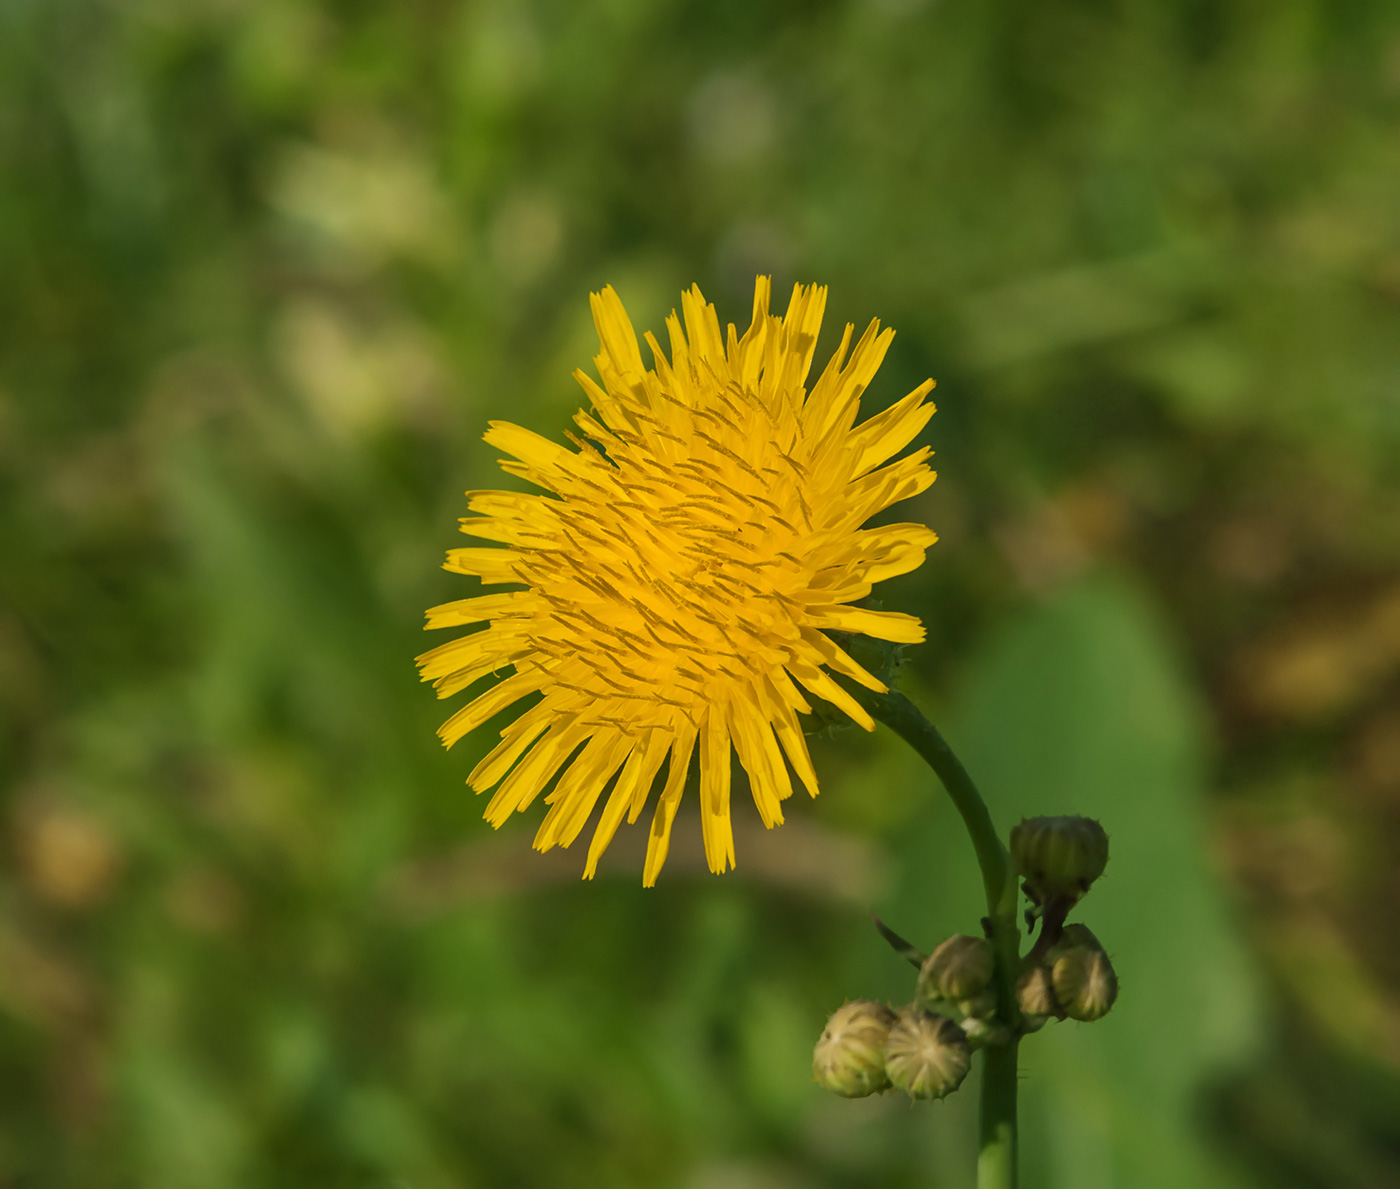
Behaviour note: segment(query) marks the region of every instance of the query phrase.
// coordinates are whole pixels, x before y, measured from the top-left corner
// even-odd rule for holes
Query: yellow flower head
[[[682,296],[683,319],[668,317],[671,359],[647,333],[654,366],[644,364],[630,319],[610,286],[591,298],[602,349],[595,362],[603,385],[575,372],[594,409],[574,416],[585,440],[569,434],[574,451],[508,422],[492,422],[484,439],[512,457],[501,468],[543,489],[545,494],[474,490],[461,531],[506,547],[452,549],[445,569],[520,588],[445,604],[428,611],[428,628],[488,625],[420,656],[421,673],[446,698],[510,666],[514,671],[453,715],[438,732],[447,746],[528,694],[543,696],[501,732],[501,741],[467,778],[477,792],[497,787],[484,815],[495,827],[532,802],[571,758],[545,800],[550,806],[533,845],[542,851],[574,841],[611,785],[590,849],[584,876],[590,877],[624,816],[635,822],[664,763],[668,769],[652,822],[643,883],[652,886],[668,852],[670,830],[697,744],[701,822],[709,865],[717,874],[735,863],[730,815],[731,743],[743,765],[765,826],[782,823],[781,803],[792,791],[788,764],[812,796],[819,790],[797,715],[812,712],[802,689],[837,706],[868,730],[875,723],[822,666],[881,692],[885,688],[825,634],[833,630],[900,642],[920,642],[924,629],[915,617],[854,607],[878,581],[916,569],[937,536],[918,523],[861,529],[868,517],[932,484],[927,447],[881,467],[914,439],[934,412],[928,380],[899,402],[856,427],[859,402],[894,336],[873,321],[852,350],[852,326],[812,389],[805,388],[826,298],[825,287],[795,287],[785,316],[769,315],[770,280],[758,278],[751,325],[741,338],[731,323],[726,336],[697,286]]]

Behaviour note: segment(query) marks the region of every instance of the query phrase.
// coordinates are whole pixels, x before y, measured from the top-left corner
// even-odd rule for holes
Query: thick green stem
[[[980,1126],[977,1189],[1013,1189],[1017,1184],[1018,1150],[1017,1121],[1017,1048],[1020,1040],[1013,1039],[1009,1044],[984,1048],[980,1104]]]
[[[938,775],[968,829],[981,871],[988,911],[985,927],[996,951],[998,1016],[1015,1037],[1020,1020],[1014,990],[1020,962],[1016,875],[1010,856],[973,781],[939,732],[907,697],[895,690],[881,694],[843,682],[870,714],[904,738]],[[1017,1184],[1017,1042],[1013,1039],[1009,1044],[984,1048],[980,1105],[981,1121],[977,1189],[1014,1189]]]

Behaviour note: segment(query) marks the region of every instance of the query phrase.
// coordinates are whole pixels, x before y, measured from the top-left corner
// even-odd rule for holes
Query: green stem
[[[986,805],[968,773],[937,729],[906,696],[894,689],[882,694],[842,681],[867,711],[907,741],[937,774],[967,827],[981,871],[988,911],[984,925],[996,951],[998,1016],[1015,1037],[1019,1021],[1014,989],[1021,958],[1016,874],[1007,850],[995,828]],[[1017,1184],[1017,1041],[983,1049],[977,1189],[1014,1189]]]
[[[882,695],[861,687],[847,686],[866,710],[901,736],[929,765],[939,777],[964,821],[972,840],[982,875],[989,914],[1015,916],[1016,888],[1009,855],[993,823],[986,805],[968,773],[938,730],[904,694],[894,689]]]
[[[1003,1046],[992,1046],[984,1049],[982,1079],[980,1095],[980,1126],[977,1189],[1013,1189],[1017,1184],[1018,1149],[1017,1120],[1017,1052],[1019,1038]]]

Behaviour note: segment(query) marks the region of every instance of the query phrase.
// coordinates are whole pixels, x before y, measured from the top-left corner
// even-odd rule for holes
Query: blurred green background
[[[756,272],[832,285],[825,356],[844,322],[879,317],[900,331],[868,410],[936,376],[939,483],[893,518],[925,520],[943,535],[923,570],[882,588],[884,603],[925,617],[930,641],[911,651],[906,684],[956,741],[1004,826],[1034,811],[1092,812],[1111,830],[1114,861],[1082,912],[1114,954],[1124,995],[1101,1025],[1056,1024],[1024,1046],[1027,1187],[1400,1185],[1400,18],[1386,0],[707,0],[0,0],[0,1186],[788,1189],[970,1185],[974,1092],[933,1107],[824,1098],[809,1081],[810,1044],[845,996],[908,997],[910,973],[869,927],[869,907],[926,949],[980,914],[966,840],[932,780],[888,733],[842,732],[814,743],[825,792],[770,835],[741,810],[736,874],[705,875],[695,820],[685,821],[658,890],[641,890],[639,827],[619,838],[594,884],[578,883],[582,854],[531,852],[532,820],[491,833],[462,780],[487,738],[441,753],[432,732],[446,711],[414,679],[423,608],[467,592],[437,568],[470,488],[507,484],[479,435],[496,416],[557,436],[582,398],[569,374],[596,351],[586,293],[612,282],[641,328],[658,326],[692,280],[742,325]]]

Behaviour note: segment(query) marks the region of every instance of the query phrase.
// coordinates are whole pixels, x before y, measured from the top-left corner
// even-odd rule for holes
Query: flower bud
[[[1051,972],[1055,997],[1064,1013],[1070,1018],[1082,1021],[1094,1021],[1106,1015],[1115,1001],[1118,988],[1116,975],[1106,954],[1102,950],[1080,945],[1067,948],[1056,957]]]
[[[1064,925],[1058,941],[1051,953],[1056,954],[1075,947],[1082,947],[1102,951],[1103,947],[1093,932],[1085,925],[1078,923],[1070,923]]]
[[[1012,830],[1010,850],[1019,874],[1025,880],[1026,892],[1034,902],[1042,904],[1051,899],[1065,899],[1072,903],[1078,900],[1104,871],[1108,858],[1108,837],[1097,821],[1076,816],[1026,818]]]
[[[859,1098],[889,1088],[889,1081],[885,1073],[884,1047],[896,1015],[887,1005],[868,1000],[857,1000],[846,1003],[832,1015],[814,1049],[813,1060],[814,1080],[825,1089],[848,1098]]]
[[[992,977],[995,960],[991,943],[987,939],[955,934],[939,945],[922,965],[918,982],[918,998],[925,1002],[937,999],[963,1000],[975,998],[986,989]]]
[[[1042,966],[1034,966],[1025,970],[1018,979],[1016,986],[1016,995],[1019,1008],[1023,1015],[1032,1019],[1039,1019],[1042,1024],[1045,1018],[1058,1013],[1059,1008],[1055,998],[1050,972]]]
[[[893,1086],[918,1099],[938,1099],[955,1090],[967,1074],[970,1062],[968,1043],[961,1029],[949,1019],[910,1007],[902,1010],[890,1030],[885,1049],[885,1070]]]
[[[958,1001],[957,1008],[966,1017],[977,1019],[989,1019],[995,1015],[997,1006],[996,997],[993,990],[989,988],[973,998]]]

